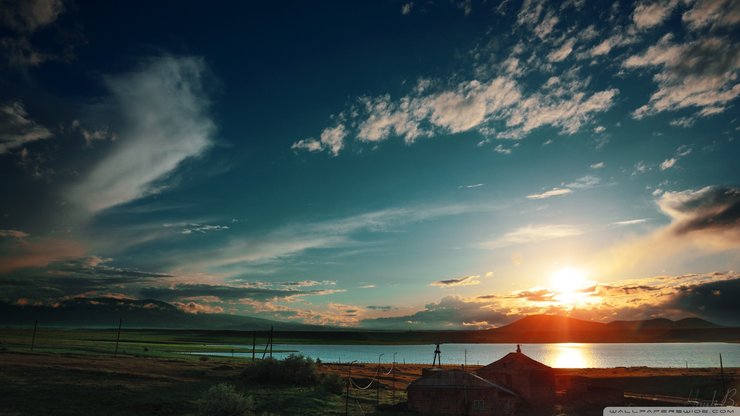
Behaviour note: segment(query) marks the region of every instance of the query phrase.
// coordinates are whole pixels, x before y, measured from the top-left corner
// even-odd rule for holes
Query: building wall
[[[425,415],[445,415],[454,416],[458,415],[485,416],[501,415],[509,416],[514,414],[515,398],[507,395],[499,397],[495,389],[467,389],[461,388],[457,389],[449,388],[409,388],[408,393],[408,405],[410,410]],[[482,408],[476,409],[474,405],[476,401],[482,401]],[[464,410],[467,397],[468,411]]]
[[[517,393],[527,402],[534,405],[545,405],[552,404],[555,400],[555,378],[553,372],[544,370],[522,370],[508,369],[506,370],[498,370],[480,371],[476,374],[483,378],[505,387],[509,388]]]

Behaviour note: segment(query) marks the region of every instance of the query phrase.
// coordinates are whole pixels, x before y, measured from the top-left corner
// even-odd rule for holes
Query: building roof
[[[477,372],[486,372],[492,370],[508,370],[512,369],[521,370],[552,370],[552,368],[527,356],[520,352],[511,352],[502,358],[479,369]]]
[[[517,396],[517,394],[506,388],[482,378],[474,374],[457,369],[448,370],[440,369],[425,370],[423,376],[409,384],[408,389],[421,388],[445,389],[450,388],[491,389],[495,389],[513,396]]]

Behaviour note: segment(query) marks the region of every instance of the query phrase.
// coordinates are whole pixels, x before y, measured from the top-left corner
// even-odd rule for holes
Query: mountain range
[[[395,331],[371,330],[356,328],[352,329],[279,321],[220,313],[188,313],[169,303],[151,299],[140,300],[100,297],[68,299],[54,305],[23,305],[0,303],[0,326],[31,326],[37,319],[40,325],[51,327],[108,328],[117,326],[120,318],[126,328],[222,330],[235,331],[267,331],[273,326],[281,338],[293,338],[355,342],[399,342],[404,343],[431,342],[512,343],[594,342],[688,342],[711,341],[740,342],[740,328],[724,327],[699,318],[688,318],[675,321],[663,318],[631,321],[616,321],[601,323],[554,315],[533,315],[522,318],[502,327],[484,330]]]

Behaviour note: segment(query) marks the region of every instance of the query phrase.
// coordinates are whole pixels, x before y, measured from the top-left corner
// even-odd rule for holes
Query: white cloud
[[[344,139],[347,135],[344,124],[339,124],[332,128],[327,128],[322,131],[320,138],[320,140],[310,139],[304,139],[294,143],[291,148],[295,150],[306,150],[311,152],[315,152],[325,150],[329,151],[334,156],[338,155],[341,150],[344,146]]]
[[[642,218],[643,219],[638,219],[626,220],[614,222],[612,223],[613,225],[624,226],[635,225],[644,223],[648,221],[648,219]]]
[[[413,6],[413,2],[409,2],[402,5],[401,9],[401,13],[402,15],[406,15],[410,14],[411,11]]]
[[[588,189],[594,187],[600,183],[600,178],[596,177],[592,175],[586,175],[577,179],[573,182],[566,184],[565,187],[569,189]]]
[[[740,22],[740,3],[733,0],[698,0],[692,9],[684,13],[682,17],[683,22],[691,29],[696,30],[710,27],[713,29],[737,26]]]
[[[571,193],[572,191],[571,189],[563,188],[553,188],[552,190],[546,191],[541,193],[528,195],[526,199],[544,199],[556,196],[566,195]]]
[[[652,169],[643,161],[639,161],[639,162],[635,164],[634,169],[632,173],[632,176],[636,176],[635,175],[644,173]]]
[[[643,30],[652,28],[659,25],[665,21],[678,4],[678,0],[670,0],[668,1],[661,0],[657,1],[641,1],[636,4],[633,16],[633,23],[638,30]]]
[[[25,238],[29,236],[30,235],[22,231],[14,230],[0,230],[0,238],[8,238],[21,239]]]
[[[548,60],[551,62],[559,62],[563,60],[568,57],[571,53],[573,49],[575,43],[575,39],[569,39],[561,45],[561,47],[557,49],[552,51],[548,56]]]
[[[664,160],[659,166],[660,170],[666,170],[675,166],[677,159],[675,158],[671,158]]]
[[[537,243],[554,239],[578,236],[584,234],[584,230],[578,226],[570,225],[528,225],[506,233],[497,239],[479,244],[479,247],[487,249],[495,249],[515,245]]]
[[[201,58],[166,56],[147,60],[137,71],[125,75],[106,77],[106,83],[112,93],[115,104],[126,121],[126,125],[121,126],[119,143],[81,182],[71,189],[71,198],[90,211],[98,211],[134,200],[156,191],[154,182],[163,178],[177,168],[182,161],[200,155],[212,144],[215,126],[207,113],[209,102],[203,88],[203,80],[206,70],[205,64]]]
[[[606,165],[602,160],[602,162],[598,162],[591,165],[590,166],[591,169],[601,169],[607,166]]]
[[[49,138],[53,136],[52,132],[43,126],[40,125],[30,118],[23,104],[19,102],[15,102],[10,104],[0,106],[0,154],[8,153],[9,151],[23,146],[28,143]]]
[[[564,184],[563,187],[557,187],[541,193],[528,195],[526,199],[544,199],[556,196],[560,196],[569,194],[576,190],[580,190],[592,188],[600,183],[600,179],[592,175],[586,175],[570,183]]]
[[[681,44],[674,43],[672,35],[666,35],[643,53],[629,57],[623,64],[624,69],[660,67],[654,78],[659,88],[651,95],[648,103],[634,111],[633,117],[640,119],[646,116],[662,112],[694,107],[699,109],[698,116],[707,116],[724,111],[726,104],[740,96],[740,84],[736,83],[740,66],[740,48],[731,38],[716,36],[707,36]]]
[[[205,234],[209,232],[230,230],[230,227],[225,225],[219,225],[197,224],[187,224],[186,228],[181,231],[182,234],[189,234],[196,233]]]
[[[444,288],[448,288],[455,287],[476,285],[480,284],[479,277],[480,279],[480,275],[471,275],[458,278],[436,281],[429,285]]]
[[[607,54],[615,47],[624,44],[625,38],[620,34],[616,34],[604,40],[595,46],[589,51],[589,55],[592,57],[602,56]]]

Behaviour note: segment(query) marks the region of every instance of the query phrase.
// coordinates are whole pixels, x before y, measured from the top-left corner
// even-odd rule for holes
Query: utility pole
[[[467,349],[465,349],[464,352],[464,360],[463,371],[466,371],[467,363]]]
[[[345,410],[345,416],[349,416],[349,397],[350,393],[351,373],[351,368],[353,363],[357,362],[357,360],[355,360],[349,363],[349,365],[347,383],[346,389]]]
[[[35,342],[35,340],[37,329],[38,320],[35,320],[33,332],[32,337],[31,347],[30,350],[33,351]]]
[[[725,395],[726,391],[725,381],[724,376],[723,367],[722,356],[720,352],[719,356],[720,362],[721,375],[721,379],[722,385],[723,395]]]
[[[381,369],[381,365],[380,361],[382,356],[384,355],[384,353],[380,353],[382,354],[379,354],[378,362],[377,377],[376,400],[376,409],[379,405],[379,401],[380,385]]]
[[[117,356],[118,346],[119,346],[120,336],[122,324],[122,318],[119,318],[119,323],[117,337],[114,354],[114,357]]]
[[[270,333],[269,341],[270,349],[270,358],[273,358],[273,336],[274,330],[273,326],[271,326]]]
[[[393,355],[393,359],[392,368],[391,373],[392,371],[392,404],[395,404],[395,382],[396,378],[395,374],[396,370],[395,368],[396,360],[396,352],[394,352]]]
[[[253,363],[255,362],[255,358],[256,340],[256,331],[253,331],[253,335],[252,354],[252,361]]]

